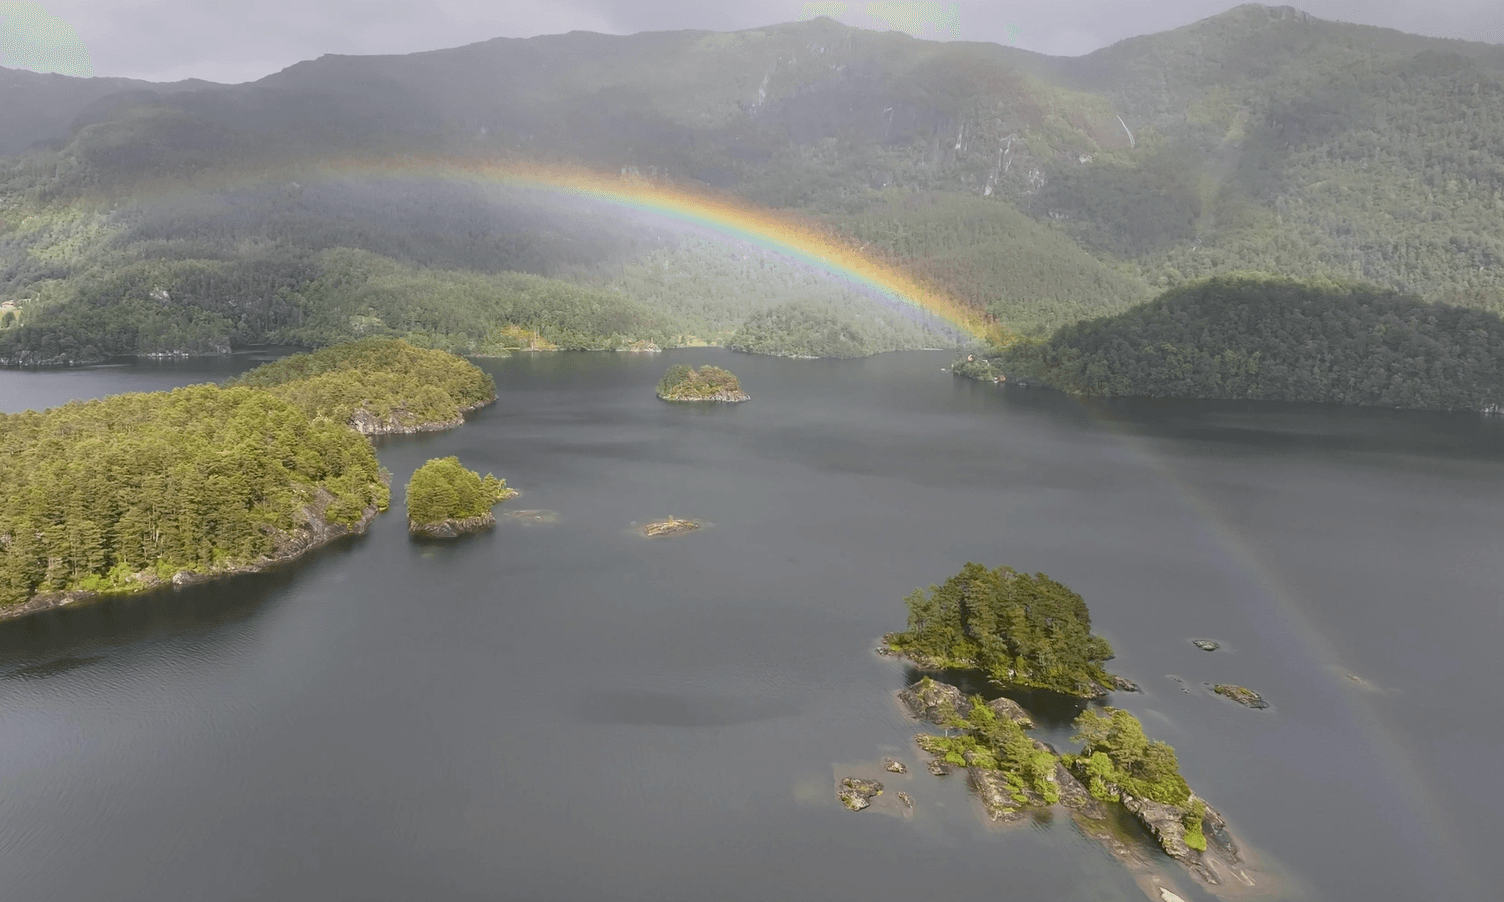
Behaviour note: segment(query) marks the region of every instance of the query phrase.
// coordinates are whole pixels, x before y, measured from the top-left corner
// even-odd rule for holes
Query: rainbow
[[[892,307],[913,309],[934,316],[966,337],[999,339],[999,328],[951,295],[919,280],[900,268],[865,253],[816,223],[786,211],[763,208],[736,197],[628,175],[605,174],[577,167],[528,163],[467,162],[444,159],[405,158],[397,161],[328,163],[330,174],[412,176],[471,179],[488,184],[547,191],[584,198],[701,227],[728,238],[743,241],[810,266],[877,297]]]

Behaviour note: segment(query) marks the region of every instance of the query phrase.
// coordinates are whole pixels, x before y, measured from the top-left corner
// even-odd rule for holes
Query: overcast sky
[[[328,53],[351,54],[403,53],[457,46],[494,37],[523,37],[580,30],[617,34],[686,28],[732,30],[827,15],[856,26],[900,30],[935,40],[973,40],[1009,44],[1048,54],[1079,55],[1129,37],[1178,27],[1238,5],[1234,0],[998,0],[991,2],[785,2],[781,0],[510,0],[434,0],[420,3],[401,0],[69,0],[0,0],[0,65],[43,71],[131,77],[162,81],[193,77],[232,83],[257,79],[295,63]],[[1420,34],[1504,43],[1504,0],[1306,0],[1292,4],[1318,17],[1383,26]]]

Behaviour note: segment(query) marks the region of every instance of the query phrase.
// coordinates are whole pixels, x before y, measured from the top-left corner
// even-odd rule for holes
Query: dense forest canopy
[[[516,347],[602,348],[722,342],[759,315],[743,345],[812,344],[778,329],[808,330],[808,318],[763,312],[802,299],[836,322],[834,350],[937,344],[827,282],[815,287],[717,248],[705,250],[558,198],[505,196],[460,178],[347,175],[320,162],[344,157],[559,162],[724,192],[821,222],[867,252],[901,266],[1016,334],[1034,337],[1212,276],[1259,270],[1307,280],[1363,280],[1425,300],[1504,314],[1504,51],[1491,45],[1428,39],[1249,4],[1171,32],[1135,38],[1079,58],[1051,58],[993,45],[915,40],[818,19],[733,33],[679,32],[617,37],[581,34],[491,42],[415,56],[340,57],[302,63],[247,87],[122,85],[113,96],[61,76],[0,81],[8,123],[33,149],[0,159],[0,299],[21,302],[23,314],[0,329],[0,363],[73,363],[122,353],[211,353],[262,341],[321,345],[374,334],[467,353],[501,353]],[[454,90],[469,82],[510,86],[487,94]],[[873,330],[887,339],[840,339]]]
[[[396,428],[458,422],[464,412],[489,402],[496,397],[494,380],[473,364],[446,352],[414,347],[401,340],[366,339],[287,357],[258,367],[233,380],[233,384],[263,389],[295,405],[311,418],[352,426],[356,411],[363,411],[379,422]]]
[[[1150,799],[1167,805],[1186,806],[1191,791],[1180,773],[1177,757],[1173,749],[1164,742],[1147,738],[1139,721],[1128,712],[1109,708],[1102,711],[1087,709],[1075,721],[1076,734],[1074,741],[1083,743],[1079,754],[1083,768],[1091,777],[1087,788],[1098,798],[1116,798],[1123,793]]]
[[[164,393],[130,394],[0,417],[0,584],[0,605],[17,604],[46,591],[127,589],[183,571],[210,572],[247,564],[281,551],[314,519],[349,526],[371,508],[385,509],[389,497],[370,443],[341,423],[310,419],[298,407],[264,390],[199,385]]]
[[[416,470],[406,486],[406,508],[410,525],[415,527],[442,523],[447,520],[464,520],[487,516],[493,505],[512,496],[504,481],[489,473],[484,477],[464,467],[455,456],[431,459]]]
[[[1114,656],[1108,641],[1090,633],[1090,614],[1081,596],[1043,574],[1027,575],[1005,566],[990,570],[976,563],[968,563],[955,575],[927,592],[918,589],[905,600],[909,611],[909,630],[885,637],[892,649],[941,666],[980,668],[999,683],[1048,689],[1072,695],[1100,695],[1100,685],[1109,678],[1101,665]]]
[[[1387,289],[1326,281],[1304,282],[1255,274],[1214,278],[1171,290],[1153,301],[1115,315],[1065,327],[1043,344],[1022,344],[994,357],[957,365],[959,374],[984,376],[1011,371],[1038,376],[1063,389],[1090,395],[1256,399],[1334,402],[1395,407],[1480,410],[1504,403],[1504,319],[1494,313],[1421,301]]]

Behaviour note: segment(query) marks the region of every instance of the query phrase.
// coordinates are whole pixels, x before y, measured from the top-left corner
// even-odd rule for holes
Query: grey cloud
[[[995,42],[1053,54],[1080,54],[1126,38],[1176,28],[1231,8],[1231,0],[1053,0],[1049,2],[974,2],[922,4],[882,4],[769,0],[723,4],[691,0],[519,0],[499,3],[463,0],[416,3],[399,0],[259,0],[255,3],[226,3],[221,0],[43,0],[46,11],[72,28],[90,56],[95,73],[161,80],[194,77],[233,82],[256,79],[299,61],[326,54],[406,53],[456,46],[496,37],[523,37],[581,29],[622,35],[639,31],[680,29],[735,30],[806,18],[821,12],[862,28],[901,28],[926,38]],[[1504,5],[1494,0],[1308,0],[1297,5],[1318,17],[1371,24],[1424,34],[1504,43]]]

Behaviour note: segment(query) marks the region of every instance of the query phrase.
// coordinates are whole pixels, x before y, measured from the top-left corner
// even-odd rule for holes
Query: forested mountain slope
[[[1025,335],[1104,313],[1199,277],[1255,269],[1304,278],[1364,279],[1430,300],[1504,311],[1504,48],[1313,19],[1292,9],[1248,5],[1174,31],[1128,40],[1080,58],[1058,59],[985,43],[931,42],[816,20],[724,34],[689,31],[616,37],[584,33],[492,41],[408,56],[320,57],[248,85],[163,88],[108,97],[53,91],[73,127],[44,134],[60,147],[0,160],[0,298],[30,301],[20,332],[70,331],[121,318],[95,310],[130,294],[99,287],[140,266],[261,273],[219,300],[174,310],[138,304],[115,337],[84,335],[94,348],[203,350],[303,329],[302,341],[411,331],[379,312],[346,310],[317,336],[305,330],[323,303],[308,293],[330,252],[369,252],[416,272],[526,273],[629,292],[642,263],[671,245],[633,232],[467,198],[421,214],[423,192],[450,199],[460,192],[438,186],[304,178],[308,161],[421,154],[490,160],[548,160],[718,190],[816,218],[868,251],[900,264]],[[730,334],[755,308],[725,316],[689,299],[624,299],[668,318],[625,335],[631,341]],[[497,320],[494,308],[452,348],[479,348],[489,328],[534,330],[544,324]],[[0,357],[46,359],[45,340],[0,333]],[[12,79],[6,102],[36,105],[37,83]],[[589,347],[621,334],[589,329]]]

